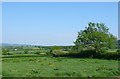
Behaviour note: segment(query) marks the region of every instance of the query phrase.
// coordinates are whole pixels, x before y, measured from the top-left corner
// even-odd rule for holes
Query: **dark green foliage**
[[[79,52],[81,53],[67,53],[67,54],[59,52],[59,54],[57,53],[58,54],[53,54],[54,57],[66,57],[79,58],[93,58],[104,59],[108,59],[119,60],[120,58],[120,53],[114,52],[109,52],[101,53],[97,53],[93,50],[85,50],[83,51]]]
[[[117,52],[120,53],[120,49],[118,49]]]
[[[24,53],[27,54],[28,54],[28,50],[24,50]]]
[[[109,52],[101,54],[98,58],[108,59],[112,59],[119,60],[120,58],[120,53],[114,52]]]
[[[40,51],[37,51],[34,53],[39,55],[40,53]]]
[[[82,46],[75,46],[71,47],[71,49],[69,51],[70,54],[73,54],[80,53],[82,50],[83,49]]]
[[[96,56],[96,52],[93,50],[84,50],[86,51],[81,51],[80,56],[81,57],[85,57],[92,58]]]
[[[2,55],[12,55],[12,54],[8,52],[11,50],[7,49],[2,49]]]

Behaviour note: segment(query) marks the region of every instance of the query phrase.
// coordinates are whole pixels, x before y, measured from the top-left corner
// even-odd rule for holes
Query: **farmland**
[[[70,52],[70,50],[69,49],[73,46],[51,46],[47,47],[39,46],[10,46],[6,47],[7,46],[3,47],[2,64],[2,76],[5,77],[115,77],[120,75],[120,74],[118,70],[118,59],[111,59],[113,58],[107,59],[103,57],[102,59],[96,58],[86,57],[87,58],[73,56],[74,57],[69,56]],[[114,54],[117,50],[115,49],[113,50],[108,50],[112,55],[112,53]],[[58,56],[54,56],[54,54],[56,55]],[[110,56],[112,57],[114,58],[114,56]],[[78,54],[76,55],[78,56]]]
[[[103,77],[118,76],[120,74],[118,70],[118,61],[116,60],[103,60],[98,59],[78,58],[73,58],[57,57],[14,57],[10,58],[4,58],[2,59],[3,63],[2,64],[3,66],[2,71],[3,77],[90,77]]]

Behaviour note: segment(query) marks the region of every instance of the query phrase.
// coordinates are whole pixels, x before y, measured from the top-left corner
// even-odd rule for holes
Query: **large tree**
[[[106,24],[100,23],[94,23],[90,22],[89,24],[88,22],[88,27],[85,28],[85,30],[80,30],[82,31],[78,32],[78,35],[76,41],[74,43],[77,48],[82,47],[83,49],[90,48],[91,46],[92,50],[95,50],[93,51],[97,52],[101,53],[103,50],[103,49],[107,48],[111,48],[115,47],[116,43],[115,43],[117,39],[116,38],[116,37],[109,32],[109,28],[104,25]]]

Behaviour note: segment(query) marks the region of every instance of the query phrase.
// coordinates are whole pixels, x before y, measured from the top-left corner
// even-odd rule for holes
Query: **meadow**
[[[92,52],[88,51],[77,53],[76,54],[73,50],[71,51],[72,46],[3,46],[2,49],[2,76],[5,77],[44,77],[116,77],[120,76],[120,73],[118,69],[118,65],[119,55],[117,52],[119,50],[115,49],[110,49],[105,53],[104,53],[97,57],[92,57]]]
[[[118,61],[116,60],[108,60],[102,59],[84,58],[76,58],[58,57],[47,57],[43,56],[43,57],[38,56],[28,57],[24,57],[20,56],[22,57],[6,57],[2,58],[2,73],[3,77],[114,77],[119,76],[118,65]]]

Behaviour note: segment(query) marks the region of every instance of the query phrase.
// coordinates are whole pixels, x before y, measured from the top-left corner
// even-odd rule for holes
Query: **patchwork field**
[[[109,77],[118,76],[120,74],[118,70],[118,61],[116,60],[110,60],[94,59],[90,58],[89,59],[77,58],[72,58],[56,57],[13,57],[9,58],[3,58],[2,61],[2,65],[3,69],[2,71],[3,77]]]

